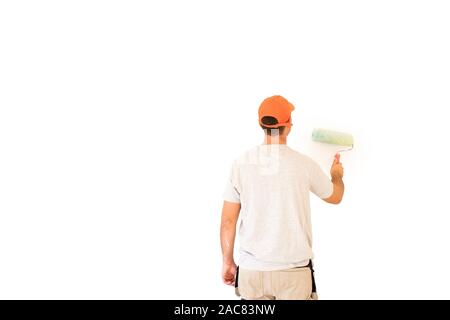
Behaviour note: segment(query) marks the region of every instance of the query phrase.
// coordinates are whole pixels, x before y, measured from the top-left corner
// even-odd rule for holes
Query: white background
[[[257,121],[257,107],[265,97],[281,93],[296,106],[289,146],[314,157],[328,171],[334,150],[309,142],[312,127],[323,127],[352,133],[357,143],[354,151],[341,157],[345,167],[346,195],[340,206],[330,206],[316,199],[312,203],[316,276],[321,299],[449,298],[450,274],[449,138],[450,76],[450,3],[443,1],[202,1],[5,1],[0,4],[0,298],[132,298],[235,299],[232,288],[222,285],[219,229],[222,194],[232,161],[243,151],[263,141]]]

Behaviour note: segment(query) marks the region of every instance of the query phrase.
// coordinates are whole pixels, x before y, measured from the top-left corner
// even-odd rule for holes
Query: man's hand
[[[340,162],[340,155],[339,153],[335,155],[335,158],[331,168],[330,172],[332,179],[341,179],[343,178],[344,170],[342,165]]]
[[[223,262],[222,275],[223,282],[228,285],[233,286],[234,286],[237,267],[233,260],[232,262]]]
[[[328,198],[323,200],[325,201],[332,204],[339,204],[342,200],[344,193],[344,191],[345,187],[342,179],[343,177],[343,168],[341,163],[340,162],[340,154],[336,154],[335,158],[331,167],[330,173],[332,178],[331,178],[333,185],[333,191],[332,195]]]

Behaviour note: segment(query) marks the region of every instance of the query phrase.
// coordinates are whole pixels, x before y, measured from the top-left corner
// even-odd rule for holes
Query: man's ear
[[[289,126],[285,128],[285,135],[288,136],[291,131],[291,127]]]

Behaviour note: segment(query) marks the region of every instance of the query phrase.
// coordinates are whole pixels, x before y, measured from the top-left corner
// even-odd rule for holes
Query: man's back
[[[328,198],[333,191],[333,186],[330,180],[313,160],[283,144],[264,144],[247,151],[234,162],[224,197],[226,201],[241,203],[240,247],[239,265],[246,269],[266,271],[278,270],[307,265],[312,256],[312,235],[310,213],[309,191],[313,192],[321,198]]]

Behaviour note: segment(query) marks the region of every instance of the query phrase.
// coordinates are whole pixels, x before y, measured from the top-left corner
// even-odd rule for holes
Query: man
[[[311,259],[313,258],[309,195],[310,191],[328,203],[339,204],[344,195],[343,168],[337,154],[331,167],[331,180],[326,176],[317,163],[310,158],[291,149],[286,144],[292,125],[291,116],[294,106],[282,96],[272,96],[263,101],[259,109],[259,122],[265,133],[264,143],[248,151],[234,161],[225,192],[221,223],[221,242],[223,258],[222,278],[225,284],[236,287],[236,293],[243,299],[281,299],[290,300],[317,299],[315,288]],[[234,264],[233,253],[237,221],[241,213],[240,236],[239,268]]]

